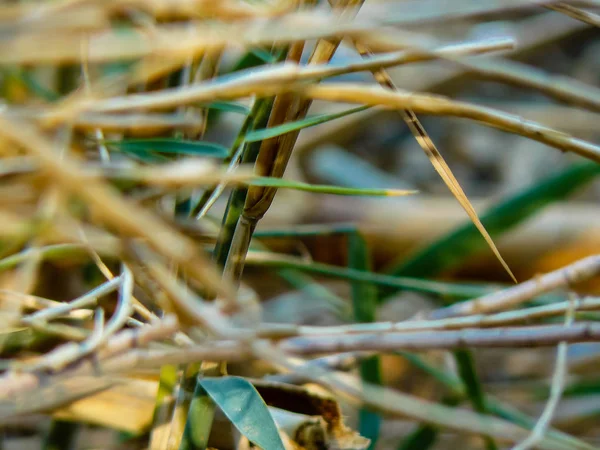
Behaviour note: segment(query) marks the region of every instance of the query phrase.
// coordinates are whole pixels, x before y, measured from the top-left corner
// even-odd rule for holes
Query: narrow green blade
[[[213,422],[214,416],[215,404],[200,383],[196,383],[194,395],[190,404],[183,437],[179,449],[182,450],[205,450],[208,446],[209,437]]]
[[[193,141],[177,139],[161,138],[156,138],[152,139],[127,139],[119,141],[104,141],[108,146],[119,149],[121,151],[136,154],[145,154],[153,152],[172,154],[200,156],[216,158],[224,158],[228,156],[229,152],[228,148],[219,144],[201,141]]]
[[[496,291],[488,285],[464,284],[434,281],[407,277],[398,277],[372,272],[363,271],[316,262],[307,262],[298,258],[266,252],[250,252],[246,260],[246,265],[255,266],[295,269],[300,271],[323,275],[347,280],[369,282],[378,285],[411,291],[427,293],[447,297],[454,297],[460,299],[477,297]]]
[[[371,283],[363,282],[352,282],[352,297],[355,320],[360,323],[374,322],[376,318],[376,312],[378,303],[376,286]],[[350,268],[367,271],[371,271],[371,257],[367,244],[362,236],[358,233],[351,233],[348,237],[348,259]],[[361,435],[371,440],[369,448],[370,450],[375,448],[380,433],[381,421],[380,415],[364,408],[359,411],[359,431]],[[382,376],[380,359],[378,355],[361,362],[360,367],[361,380],[382,386]]]
[[[454,352],[455,360],[457,364],[459,374],[465,387],[467,395],[474,409],[479,412],[485,414],[489,413],[487,408],[482,384],[476,371],[474,359],[471,351],[467,349],[461,349]],[[487,450],[495,450],[498,448],[494,440],[490,437],[484,438]]]
[[[244,115],[248,115],[251,109],[246,106],[236,102],[222,101],[215,101],[213,102],[201,105],[201,106],[208,109],[213,110],[218,110],[218,111],[235,113]]]
[[[316,115],[307,117],[301,120],[285,123],[281,125],[270,128],[260,129],[254,130],[247,134],[245,138],[246,142],[254,142],[272,138],[288,133],[321,124],[352,114],[368,109],[370,106],[362,106],[337,113]]]
[[[418,191],[410,190],[376,189],[362,188],[352,188],[340,186],[318,185],[272,177],[257,177],[248,181],[248,185],[284,188],[323,194],[358,196],[380,196],[384,197],[395,196],[402,196],[416,194]]]

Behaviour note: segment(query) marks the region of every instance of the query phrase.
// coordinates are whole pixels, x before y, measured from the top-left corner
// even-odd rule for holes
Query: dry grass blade
[[[491,250],[515,283],[517,282],[516,278],[503,258],[492,239],[479,218],[474,208],[450,168],[437,148],[414,112],[410,109],[402,109],[400,113],[404,121],[442,179],[463,208],[488,244]],[[383,86],[395,92],[396,88],[391,78],[383,68],[373,72],[376,80]],[[355,42],[355,46],[360,54],[364,57],[371,55],[369,49],[359,42]]]
[[[226,336],[230,333],[235,334],[227,318],[223,316],[214,304],[210,304],[199,298],[185,286],[180,283],[158,259],[150,250],[140,245],[136,245],[132,250],[135,256],[145,268],[152,276],[153,280],[167,293],[174,304],[180,318],[184,323],[200,325],[209,332],[218,336]],[[171,310],[167,305],[162,305],[164,309]]]
[[[489,108],[451,100],[442,96],[410,93],[399,91],[391,92],[378,88],[365,87],[359,85],[331,83],[325,86],[295,87],[306,95],[316,99],[335,101],[363,103],[374,105],[385,106],[396,109],[409,108],[418,113],[459,117],[472,119],[486,125],[509,132],[521,135],[559,149],[573,152],[600,163],[600,147],[569,135],[546,127],[534,122]]]
[[[295,12],[272,18],[265,27],[265,18],[228,23],[214,23],[209,26],[201,22],[191,27],[187,25],[156,25],[150,35],[141,30],[133,30],[125,35],[114,31],[101,31],[90,36],[89,31],[69,30],[58,34],[50,30],[38,30],[30,25],[25,31],[8,38],[0,52],[0,61],[6,64],[78,62],[82,56],[78,46],[89,39],[89,60],[94,63],[99,62],[119,61],[149,57],[186,58],[208,50],[217,50],[229,45],[235,45],[247,47],[254,45],[268,45],[275,41],[282,44],[313,39],[340,39],[344,37],[364,37],[370,34],[379,34],[378,38],[386,40],[390,46],[399,46],[398,33],[377,33],[377,29],[384,25],[409,25],[441,23],[446,22],[451,11],[437,0],[431,2],[429,9],[410,1],[402,6],[392,3],[374,6],[364,13],[364,19],[353,20],[352,14],[342,18],[322,10]],[[489,2],[479,5],[463,1],[462,9],[456,6],[454,18],[462,18],[488,12],[525,9],[531,6],[532,0],[513,0],[500,5],[495,2]],[[91,15],[97,29],[99,15],[93,10]],[[69,17],[74,13],[66,13],[66,18],[57,22],[69,23]],[[551,0],[535,0],[537,4],[551,3]],[[76,15],[70,21],[75,24],[78,19]],[[356,13],[357,9],[350,8],[350,13]]]
[[[600,163],[600,148],[593,144],[539,124],[495,109],[452,100],[438,95],[417,94],[398,90],[394,91],[349,83],[329,83],[323,86],[317,85],[308,86],[292,83],[305,71],[296,66],[284,65],[275,70],[269,70],[262,73],[258,71],[246,78],[237,79],[233,81],[175,91],[125,97],[96,102],[93,106],[94,110],[115,111],[136,108],[163,108],[202,101],[215,100],[231,100],[252,95],[268,96],[284,92],[296,91],[314,99],[356,103],[400,109],[410,109],[417,113],[468,118],[489,126],[530,138],[562,150],[571,151]],[[62,111],[53,116],[51,120],[65,120]],[[75,111],[69,110],[67,118]]]
[[[43,170],[55,180],[61,188],[70,193],[78,195],[86,200],[89,206],[99,218],[130,236],[144,238],[155,248],[164,255],[178,262],[209,289],[219,293],[228,298],[234,298],[235,295],[230,288],[221,282],[214,267],[202,257],[201,252],[195,250],[195,245],[186,238],[178,234],[151,213],[125,200],[112,190],[99,181],[92,181],[82,176],[82,171],[75,162],[66,157],[61,160],[46,139],[32,127],[22,122],[18,122],[0,116],[0,133],[29,151],[39,162]]]

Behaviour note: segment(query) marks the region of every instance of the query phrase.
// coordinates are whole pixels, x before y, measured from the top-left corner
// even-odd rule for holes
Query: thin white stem
[[[528,450],[536,445],[544,436],[550,427],[552,418],[557,408],[561,398],[567,373],[567,343],[563,341],[558,344],[556,360],[554,373],[552,377],[552,381],[550,395],[542,414],[537,422],[530,435],[523,441],[514,447],[513,450]],[[573,323],[574,317],[575,301],[572,301],[570,309],[566,311],[565,320],[565,326],[569,326]]]

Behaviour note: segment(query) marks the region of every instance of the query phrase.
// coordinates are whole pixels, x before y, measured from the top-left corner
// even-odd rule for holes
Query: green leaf
[[[216,158],[224,158],[228,156],[229,152],[228,148],[219,144],[201,141],[192,141],[176,139],[162,138],[155,138],[151,139],[127,139],[119,141],[104,141],[108,146],[116,148],[121,151],[136,154],[143,154],[153,152],[173,154],[201,156]]]
[[[327,114],[323,114],[314,116],[310,116],[298,121],[291,122],[270,128],[254,130],[247,134],[245,138],[246,142],[254,142],[272,138],[288,133],[321,124],[355,113],[368,109],[371,106],[362,106],[337,113]]]
[[[201,105],[202,107],[213,110],[217,110],[225,112],[238,113],[238,114],[247,115],[250,113],[250,108],[244,105],[235,102],[221,101],[215,101],[210,103]]]
[[[491,236],[496,237],[518,225],[551,203],[561,200],[595,178],[600,172],[600,165],[592,162],[585,162],[572,165],[565,170],[549,177],[520,192],[501,201],[480,216],[481,221]],[[473,224],[469,222],[453,230],[409,259],[395,264],[388,272],[398,276],[431,277],[439,274],[458,265],[467,257],[487,247]]]
[[[274,421],[266,405],[253,385],[243,378],[230,376],[215,378],[199,378],[198,382],[238,430],[252,443],[264,449],[273,450],[285,450]]]
[[[355,320],[360,323],[375,322],[376,314],[378,304],[377,289],[372,283],[362,282],[352,282],[352,298]],[[367,271],[371,270],[371,256],[366,242],[359,232],[355,232],[348,235],[348,259],[350,268]],[[380,415],[361,407],[359,414],[359,431],[361,435],[371,440],[369,449],[374,449],[380,433],[381,421]],[[373,384],[382,385],[381,363],[378,355],[361,362],[359,367],[362,380]]]
[[[251,185],[258,186],[284,188],[323,194],[361,196],[400,196],[416,194],[418,191],[408,190],[378,189],[360,188],[351,188],[339,186],[321,185],[310,184],[302,182],[289,180],[273,177],[256,177],[246,182]]]

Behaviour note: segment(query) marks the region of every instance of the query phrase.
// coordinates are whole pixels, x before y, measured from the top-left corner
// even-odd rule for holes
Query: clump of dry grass
[[[515,448],[591,449],[585,433],[554,428],[563,394],[586,384],[567,354],[567,344],[598,341],[597,296],[578,297],[583,282],[599,278],[600,260],[597,254],[512,286],[465,283],[451,274],[477,252],[491,252],[506,278],[518,279],[496,238],[546,205],[556,202],[599,174],[600,145],[564,132],[557,125],[522,116],[507,109],[440,94],[436,88],[466,74],[539,93],[592,115],[600,110],[599,88],[516,61],[525,55],[599,24],[596,1],[425,2],[293,1],[108,0],[0,4],[0,54],[4,105],[0,115],[1,160],[0,173],[0,316],[3,320],[0,419],[8,446],[22,433],[31,433],[43,448],[87,448],[77,432],[93,436],[91,426],[101,427],[101,448],[245,448],[253,444],[265,448],[388,448],[443,448],[456,435],[464,448],[511,446]],[[465,212],[468,224],[406,257],[387,274],[372,265],[378,255],[366,226],[302,223],[301,212],[320,194],[352,197],[349,216],[360,217],[361,205],[353,197],[393,197],[417,194],[417,189],[322,185],[285,177],[323,144],[343,140],[361,127],[376,140],[376,125],[387,111],[397,111],[428,160]],[[434,142],[420,115],[460,118],[590,160],[499,204],[481,218],[443,156],[444,141]],[[493,383],[479,376],[472,349],[502,347],[538,348],[559,346],[549,393],[542,382],[534,385],[545,406],[539,420],[523,414],[493,395]],[[335,324],[311,325],[284,308],[276,323],[262,320],[282,279],[335,313]],[[398,291],[419,293],[416,312],[379,322],[383,302]],[[393,381],[399,372],[413,374],[407,363],[427,373],[437,388],[402,392]],[[321,239],[325,253],[342,254],[343,266],[315,260],[303,242],[283,253],[281,240]],[[474,37],[467,32],[506,16],[513,22],[513,31],[501,37]],[[285,226],[279,229],[261,227],[275,207],[283,211]],[[351,292],[341,292],[312,274],[349,280]],[[417,428],[399,433],[385,427],[400,417]],[[416,70],[409,80],[397,74],[398,66]],[[374,219],[385,221],[381,208]],[[525,380],[515,380],[515,393]]]

